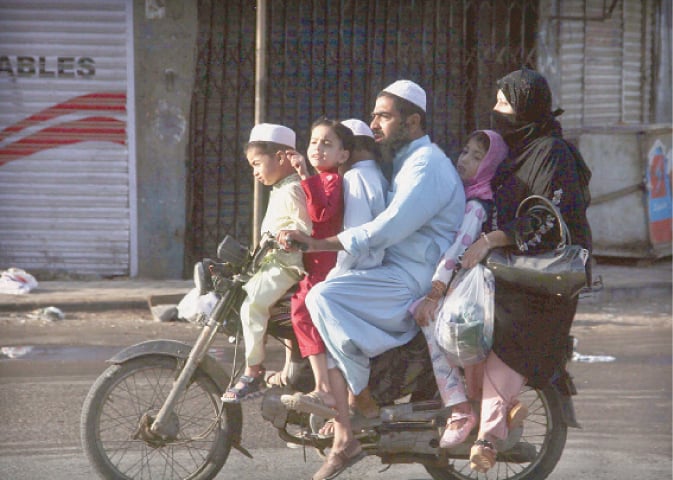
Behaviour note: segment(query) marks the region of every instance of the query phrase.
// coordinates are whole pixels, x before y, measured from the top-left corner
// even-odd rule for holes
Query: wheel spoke
[[[212,459],[218,449],[224,448],[220,438],[222,431],[219,427],[218,412],[219,391],[213,382],[197,374],[183,395],[178,397],[174,411],[169,416],[168,424],[176,427],[176,439],[165,442],[149,432],[149,424],[140,425],[141,418],[146,414],[150,420],[154,418],[172,388],[175,376],[175,360],[169,361],[167,357],[144,365],[138,363],[135,368],[128,367],[126,371],[110,380],[110,385],[96,412],[96,441],[92,442],[105,458],[106,469],[111,469],[115,477],[138,479],[176,479],[191,478],[207,467],[212,468]],[[140,430],[141,436],[132,438]]]
[[[565,444],[566,426],[562,423],[557,394],[550,388],[548,392],[524,387],[518,399],[528,407],[528,415],[524,421],[522,434],[517,444],[506,451],[500,451],[495,466],[485,474],[474,471],[469,467],[469,458],[451,459],[446,467],[426,467],[434,480],[521,480],[527,478],[546,478],[556,464]]]

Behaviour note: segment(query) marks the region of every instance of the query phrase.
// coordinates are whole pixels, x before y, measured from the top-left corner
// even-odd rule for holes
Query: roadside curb
[[[117,310],[148,309],[157,304],[177,304],[194,286],[192,279],[172,280],[159,280],[128,278],[84,281],[44,281],[32,292],[20,295],[0,294],[0,314],[28,312],[53,306],[67,312],[97,312]],[[594,267],[594,281],[599,280],[603,287],[596,288],[591,294],[580,296],[580,304],[595,304],[603,302],[623,302],[665,298],[670,301],[673,294],[673,280],[671,259],[667,258],[660,261],[647,263],[627,263],[599,264]]]
[[[121,298],[101,300],[90,300],[84,301],[79,298],[74,298],[26,299],[20,302],[12,302],[0,301],[0,314],[9,313],[29,312],[51,306],[55,306],[64,311],[77,312],[99,312],[117,310],[150,309],[153,297],[162,296],[155,294],[137,294],[132,298]],[[669,298],[673,297],[673,284],[654,283],[645,285],[633,286],[621,286],[605,287],[589,295],[580,298],[580,305],[614,301],[630,301],[640,299]]]
[[[162,280],[123,279],[113,280],[81,281],[48,281],[40,282],[38,288],[28,294],[16,295],[0,294],[0,313],[23,312],[35,310],[53,306],[65,311],[78,312],[96,312],[125,309],[149,309],[151,298],[182,298],[193,286],[193,280]]]
[[[73,301],[67,300],[55,302],[32,301],[15,304],[0,303],[0,314],[5,313],[11,313],[28,312],[44,308],[51,306],[55,306],[65,311],[90,313],[115,310],[125,310],[149,308],[148,301],[139,299],[132,299],[130,300],[119,300],[97,301],[93,302],[89,301]]]

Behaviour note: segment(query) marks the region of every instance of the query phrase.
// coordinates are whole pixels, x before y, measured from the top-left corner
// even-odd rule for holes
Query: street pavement
[[[39,284],[37,288],[26,294],[18,295],[0,294],[0,313],[33,310],[52,306],[64,311],[99,311],[148,307],[151,301],[154,305],[158,302],[175,303],[193,287],[193,280],[156,280],[136,278],[115,278],[107,280],[63,280],[41,281],[37,278]],[[594,267],[593,272],[594,282],[602,279],[602,287],[598,287],[594,293],[581,301],[588,302],[637,299],[665,295],[671,296],[672,288],[672,269],[671,256],[656,260],[600,260]]]
[[[104,360],[120,348],[149,338],[193,339],[199,328],[186,322],[163,323],[151,321],[149,302],[178,300],[194,286],[191,280],[161,280],[131,279],[42,281],[38,278],[39,288],[25,295],[0,295],[0,335],[3,347],[32,345],[37,353],[32,359],[18,360],[0,357],[0,424],[4,425],[0,437],[0,479],[29,480],[48,477],[54,480],[93,479],[92,470],[79,445],[79,417],[81,404],[94,378],[104,369]],[[598,480],[671,479],[671,258],[654,261],[625,261],[599,262],[594,269],[594,279],[602,278],[603,288],[581,300],[574,328],[580,358],[570,366],[580,393],[574,401],[583,430],[571,430],[562,459],[549,480],[572,480],[588,478]],[[290,451],[259,414],[259,398],[244,406],[244,444],[253,451],[254,461],[234,452],[217,479],[234,478],[265,480],[308,478],[322,462],[315,452]],[[430,480],[420,464],[395,465],[383,475],[378,472],[385,467],[377,457],[369,457],[342,474],[343,480]],[[64,311],[66,322],[34,321],[32,311],[52,306]],[[271,366],[283,364],[281,347],[269,351]],[[224,361],[234,348],[223,341],[216,356]],[[138,321],[137,312],[145,312]]]

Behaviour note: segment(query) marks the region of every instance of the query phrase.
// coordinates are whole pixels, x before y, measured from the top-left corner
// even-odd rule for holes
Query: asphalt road
[[[671,298],[660,297],[619,303],[582,303],[572,331],[578,339],[578,360],[569,366],[579,390],[575,405],[582,430],[570,429],[565,452],[551,479],[560,480],[594,479],[599,480],[669,480],[672,474],[671,409]],[[0,479],[15,480],[74,480],[95,478],[80,448],[79,419],[81,404],[91,384],[105,367],[104,360],[122,347],[151,338],[172,338],[191,341],[199,331],[191,325],[155,323],[146,310],[71,314],[57,323],[32,318],[25,313],[0,314]],[[288,448],[259,416],[259,399],[244,403],[244,444],[256,458],[249,460],[234,450],[217,479],[288,479],[309,478],[322,461],[314,451]],[[395,465],[381,474],[383,467],[377,457],[369,457],[343,474],[339,479],[431,480],[420,465]],[[278,367],[281,362],[281,348],[273,345],[270,349],[269,368]],[[220,351],[223,358],[230,354],[231,346],[220,342]]]

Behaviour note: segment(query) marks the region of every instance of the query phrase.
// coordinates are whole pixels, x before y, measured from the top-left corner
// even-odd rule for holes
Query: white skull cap
[[[369,137],[373,139],[375,138],[373,132],[367,124],[361,120],[353,118],[342,121],[341,123],[352,131],[353,135],[358,136],[364,136]]]
[[[281,125],[266,123],[261,123],[253,127],[250,133],[249,142],[272,142],[287,146],[292,148],[296,148],[296,133],[291,129]]]
[[[412,103],[420,108],[425,112],[426,110],[426,93],[419,85],[409,80],[398,80],[387,87],[383,89],[383,91],[400,97]]]

